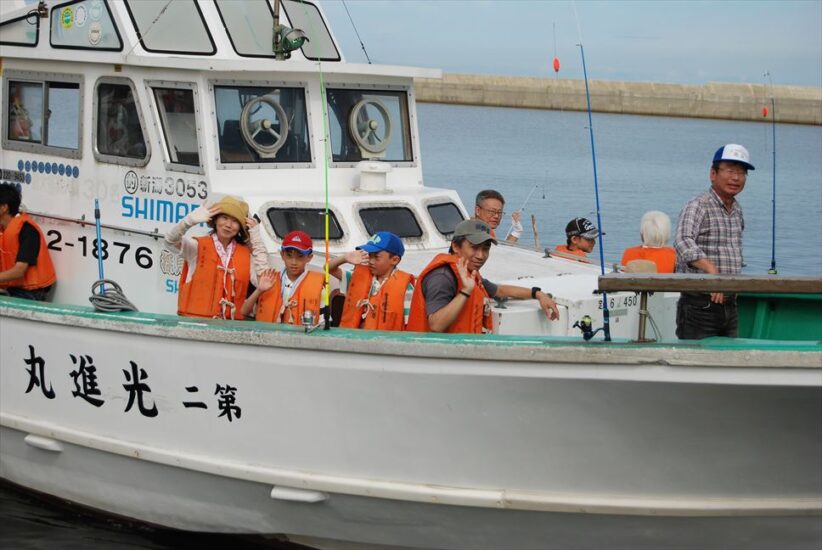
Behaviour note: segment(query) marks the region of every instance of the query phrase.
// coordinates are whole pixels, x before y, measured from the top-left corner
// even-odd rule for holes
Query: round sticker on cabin
[[[95,22],[90,25],[90,28],[88,34],[88,40],[91,45],[95,46],[99,44],[102,38],[102,29],[100,23]]]
[[[74,18],[74,22],[77,27],[82,27],[85,25],[87,18],[87,11],[85,5],[80,5],[75,9]]]
[[[90,4],[89,12],[89,16],[92,21],[97,21],[101,19],[102,13],[102,3],[98,0],[93,0]]]
[[[124,185],[125,189],[129,194],[133,194],[137,191],[138,185],[138,176],[134,171],[130,171],[126,173],[124,180]]]
[[[73,12],[71,7],[67,7],[62,10],[60,16],[61,24],[63,28],[68,29],[72,27],[73,19]]]

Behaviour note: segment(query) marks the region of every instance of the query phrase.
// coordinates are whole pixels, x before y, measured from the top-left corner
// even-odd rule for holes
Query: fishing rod
[[[536,183],[526,198],[521,208],[518,210],[520,213],[523,212],[528,203],[539,185],[539,183]],[[514,223],[513,220],[505,236],[506,240],[510,235],[514,228]]]
[[[605,274],[605,270],[603,229],[601,217],[598,183],[597,166],[591,104],[588,79],[581,30],[575,4],[574,1],[573,6],[578,29],[580,50],[584,77],[586,95],[589,133],[591,146],[596,207],[597,225],[599,229],[600,245],[599,251],[601,276]],[[603,292],[602,297],[603,325],[604,341],[611,341],[610,330],[610,314],[608,306],[607,293]]]
[[[322,56],[320,51],[316,51],[316,55],[320,84],[320,96],[322,107],[323,131],[324,202],[324,249],[325,253],[324,266],[324,286],[321,313],[323,317],[323,330],[330,330],[331,325],[330,308],[330,272],[329,268],[330,256],[330,220],[329,181],[328,145],[330,140],[329,131],[330,123],[328,119],[326,89],[322,64]],[[305,18],[308,23],[310,36],[317,36],[305,3],[301,1]],[[308,39],[309,44],[313,48],[313,43]]]
[[[770,85],[770,89],[772,133],[772,239],[771,262],[768,274],[777,275],[775,252],[776,216],[776,131],[775,102],[773,84],[770,72],[769,70],[763,75],[769,79]]]

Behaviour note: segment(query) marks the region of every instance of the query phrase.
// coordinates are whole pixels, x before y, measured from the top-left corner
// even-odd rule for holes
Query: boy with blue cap
[[[404,312],[406,291],[414,284],[414,276],[396,268],[404,253],[404,246],[401,239],[391,232],[381,231],[372,236],[369,241],[343,256],[332,259],[329,263],[329,273],[342,280],[342,264],[349,263],[355,266],[349,283],[339,326],[343,328],[360,328],[374,330],[404,330],[405,324]]]

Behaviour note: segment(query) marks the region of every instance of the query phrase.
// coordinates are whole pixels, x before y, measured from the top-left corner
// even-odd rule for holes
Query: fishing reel
[[[572,328],[579,328],[585,341],[590,341],[599,331],[603,330],[603,326],[596,329],[593,329],[591,316],[585,315],[579,320],[575,322],[572,326]]]

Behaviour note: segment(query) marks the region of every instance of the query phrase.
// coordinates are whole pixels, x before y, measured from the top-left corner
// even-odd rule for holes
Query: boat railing
[[[639,321],[637,343],[654,341],[646,338],[646,322],[648,318],[647,302],[649,293],[658,292],[715,293],[813,294],[822,294],[822,277],[809,276],[733,275],[687,274],[655,274],[611,273],[599,277],[598,286],[600,292],[611,292],[632,291],[640,294],[640,302]]]
[[[95,226],[95,219],[86,219],[85,214],[79,218],[74,218],[43,213],[41,212],[26,210],[26,213],[32,216],[72,223],[84,226]],[[152,231],[148,231],[132,228],[101,223],[101,228],[105,229],[121,231],[139,235],[147,236],[156,239],[164,239],[165,235],[156,228]]]

